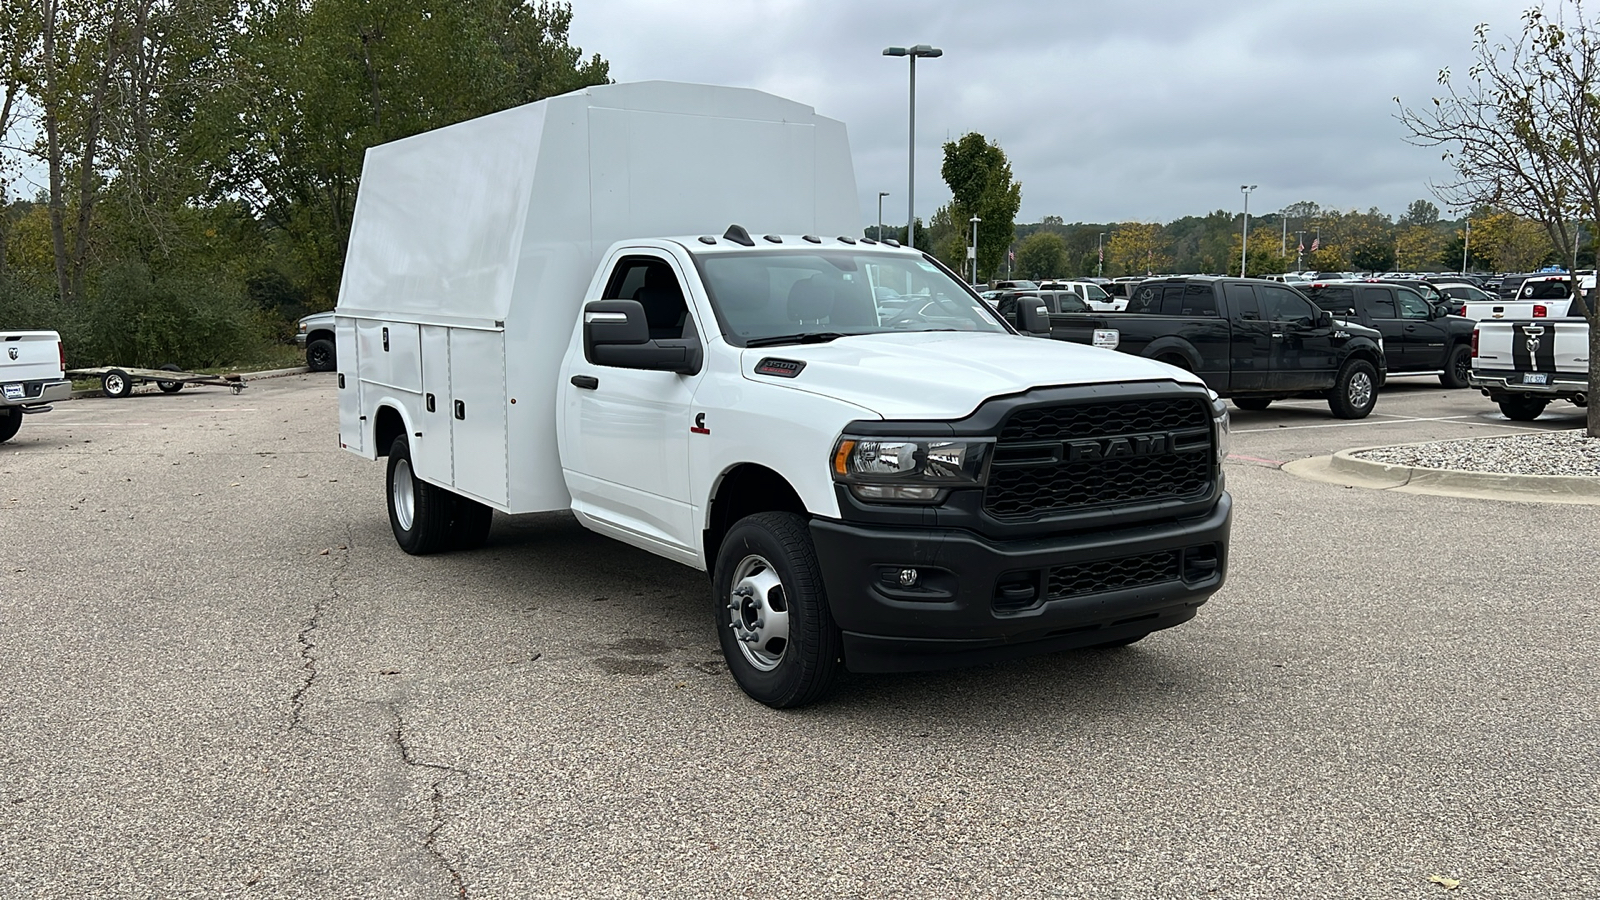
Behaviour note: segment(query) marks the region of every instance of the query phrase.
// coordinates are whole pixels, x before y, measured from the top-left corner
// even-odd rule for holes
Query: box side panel
[[[339,308],[421,314],[443,314],[491,321],[503,319],[508,308],[534,175],[546,105],[533,104],[373,148],[367,153],[339,298]]]
[[[503,509],[507,506],[507,390],[505,362],[505,337],[502,332],[456,328],[448,331],[451,394],[446,413],[449,417],[455,490]]]
[[[421,364],[423,400],[418,418],[413,424],[420,437],[413,435],[412,455],[416,473],[423,479],[436,484],[454,486],[454,476],[451,433],[450,328],[425,324],[420,330]]]

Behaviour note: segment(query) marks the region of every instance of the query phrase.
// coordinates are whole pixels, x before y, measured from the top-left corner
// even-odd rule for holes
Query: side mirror
[[[1048,335],[1051,329],[1048,311],[1042,300],[1033,300],[1032,302],[1020,301],[1018,306],[1022,328],[1025,333],[1036,335]]]
[[[648,320],[641,304],[633,300],[600,300],[586,303],[583,310],[583,334],[585,357],[592,364],[611,367],[673,372],[688,375],[699,373],[702,356],[699,340],[691,336],[682,339],[664,340],[651,340]]]
[[[1316,327],[1332,327],[1332,315],[1330,311],[1324,309],[1319,311],[1316,318]]]

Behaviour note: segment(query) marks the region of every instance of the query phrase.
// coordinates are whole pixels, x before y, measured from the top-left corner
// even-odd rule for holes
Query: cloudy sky
[[[609,61],[616,81],[670,80],[752,87],[799,101],[848,125],[865,225],[877,219],[877,191],[886,190],[885,221],[905,222],[908,62],[881,56],[883,47],[927,43],[944,49],[944,57],[917,63],[917,214],[925,219],[949,197],[939,173],[942,142],[976,130],[1003,147],[1023,188],[1019,223],[1057,214],[1068,222],[1161,221],[1242,206],[1240,184],[1258,184],[1249,204],[1254,215],[1306,199],[1341,209],[1377,207],[1395,216],[1450,173],[1437,152],[1406,145],[1393,98],[1419,106],[1438,93],[1437,74],[1445,65],[1462,77],[1470,64],[1474,25],[1484,21],[1508,37],[1520,26],[1518,0],[1124,0],[1121,4],[1080,0],[869,0],[860,3],[831,0],[573,0],[572,41]]]

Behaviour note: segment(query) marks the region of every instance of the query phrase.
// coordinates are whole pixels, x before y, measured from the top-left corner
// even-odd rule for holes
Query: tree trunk
[[[62,151],[59,134],[60,118],[60,105],[58,101],[59,82],[55,54],[55,27],[59,8],[56,0],[45,0],[43,7],[42,36],[43,91],[41,116],[46,138],[46,149],[49,185],[49,218],[59,301],[70,306],[73,299],[69,290],[67,257],[64,227],[64,196]]]

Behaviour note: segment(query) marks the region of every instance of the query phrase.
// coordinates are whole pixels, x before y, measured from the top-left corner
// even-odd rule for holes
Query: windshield
[[[965,331],[1005,333],[1007,329],[984,305],[938,267],[920,257],[864,251],[819,249],[815,252],[737,253],[698,256],[710,298],[725,334],[734,344],[819,340],[855,335],[913,331]]]

